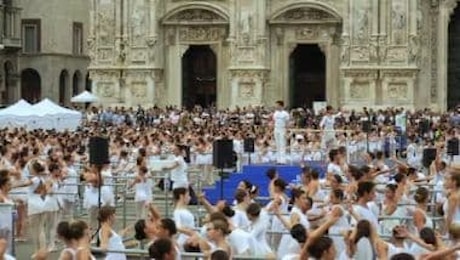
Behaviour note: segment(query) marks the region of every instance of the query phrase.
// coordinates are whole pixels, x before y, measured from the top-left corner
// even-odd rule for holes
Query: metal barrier
[[[140,259],[149,259],[147,250],[136,249],[116,250],[103,250],[100,248],[91,248],[91,251],[97,253],[116,253],[123,254],[131,256],[137,256],[142,258]],[[180,254],[181,259],[190,259],[203,258],[206,256],[202,253],[201,253],[179,252],[181,253]],[[236,255],[238,256],[232,256],[232,259],[241,260],[263,260],[267,259],[267,256],[240,256]]]

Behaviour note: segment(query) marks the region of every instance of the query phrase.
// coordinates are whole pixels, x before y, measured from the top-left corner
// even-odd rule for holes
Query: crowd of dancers
[[[122,117],[117,119],[105,112],[76,132],[28,131],[21,129],[0,130],[0,138],[3,142],[0,148],[0,204],[14,204],[17,210],[14,239],[19,243],[27,239],[32,241],[36,259],[45,259],[62,244],[60,259],[94,259],[90,250],[96,240],[106,259],[126,259],[124,238],[131,235],[142,242],[152,259],[180,259],[189,252],[201,252],[208,259],[225,259],[241,256],[249,256],[267,259],[435,259],[442,257],[457,260],[460,237],[460,167],[445,156],[446,139],[458,137],[454,120],[445,122],[440,118],[432,120],[428,131],[418,131],[414,125],[405,130],[409,133],[418,133],[408,141],[405,153],[387,153],[384,139],[396,133],[396,129],[385,129],[386,123],[373,123],[374,143],[369,152],[356,149],[364,163],[349,164],[351,144],[340,140],[363,135],[359,132],[341,134],[336,127],[345,113],[349,119],[350,112],[328,108],[317,126],[324,132],[289,133],[298,116],[283,110],[283,102],[278,102],[276,111],[269,117],[253,114],[252,120],[227,123],[233,113],[227,113],[222,125],[222,112],[194,111],[201,116],[196,120],[187,112],[170,111],[169,119],[156,124],[154,118],[147,124],[144,115],[129,121]],[[240,161],[244,160],[243,140],[250,135],[256,138],[254,162],[295,163],[304,164],[310,160],[322,160],[328,163],[325,178],[320,178],[320,173],[306,164],[302,171],[300,184],[289,184],[273,169],[266,172],[271,184],[267,187],[256,187],[246,180],[239,184],[233,204],[221,201],[212,206],[198,189],[198,199],[208,212],[205,219],[198,219],[190,205],[190,188],[192,184],[188,174],[188,167],[198,168],[206,182],[213,183],[212,158],[212,144],[215,139],[228,138],[234,140],[234,147]],[[118,232],[115,208],[118,200],[128,200],[116,192],[120,182],[123,189],[133,190],[137,220],[131,228]],[[168,171],[171,177],[167,181],[171,183],[174,208],[172,216],[163,216],[153,204],[153,191],[158,185],[158,171]],[[89,137],[95,135],[110,135],[110,162],[101,166],[88,165],[87,145]],[[428,146],[437,148],[437,155],[427,168],[422,165],[422,150]],[[11,243],[7,234],[1,234],[0,252],[5,259]],[[85,221],[73,211],[81,199],[88,217]],[[270,201],[262,202],[256,198],[259,189],[269,189]],[[158,170],[155,163],[166,157],[170,163]],[[185,159],[185,147],[191,147],[190,161]],[[289,152],[281,151],[289,146]],[[407,157],[403,160],[395,155]]]

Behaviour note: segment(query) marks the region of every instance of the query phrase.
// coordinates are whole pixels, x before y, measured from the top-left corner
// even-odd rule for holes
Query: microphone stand
[[[101,190],[103,185],[102,184],[102,173],[101,175],[103,165],[95,165],[97,177],[98,179],[98,213],[99,213],[102,206]],[[98,247],[99,248],[101,243],[99,235],[98,235],[101,228],[101,222],[99,218],[98,219],[98,227],[97,229],[92,236],[92,238],[93,240],[96,235],[96,247]],[[92,252],[93,255],[105,255],[98,252]]]

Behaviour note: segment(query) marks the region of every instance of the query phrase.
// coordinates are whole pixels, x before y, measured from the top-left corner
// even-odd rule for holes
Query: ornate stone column
[[[437,96],[437,100],[438,108],[444,112],[447,108],[447,90],[448,84],[447,80],[448,66],[448,28],[450,20],[451,15],[458,3],[456,0],[442,0],[439,7],[438,30],[438,49],[437,47],[438,53],[438,64],[437,77],[438,81]]]

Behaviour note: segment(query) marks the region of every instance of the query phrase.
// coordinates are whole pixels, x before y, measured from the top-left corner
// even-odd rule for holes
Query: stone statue
[[[135,4],[131,18],[131,37],[134,45],[139,45],[141,42],[145,30],[145,6],[142,4],[137,0],[138,1],[132,1],[132,4]]]
[[[417,63],[419,59],[420,47],[419,41],[419,37],[415,35],[411,35],[410,37],[409,35],[409,63]]]
[[[242,34],[249,34],[251,30],[252,24],[252,17],[249,13],[248,11],[244,11],[242,12],[241,13],[240,26],[240,30]]]
[[[360,2],[360,4],[356,6],[355,5],[354,11],[356,15],[355,22],[355,38],[360,42],[362,42],[367,36],[368,22],[369,24],[368,17],[369,5],[367,1],[367,0],[363,1],[365,2]]]
[[[393,29],[400,30],[402,30],[406,25],[406,14],[405,14],[403,6],[402,6],[399,4],[395,3],[393,6],[392,13],[392,19]]]

